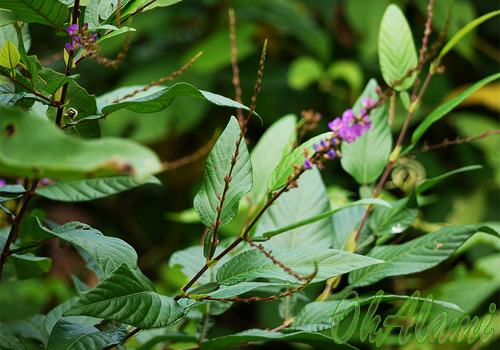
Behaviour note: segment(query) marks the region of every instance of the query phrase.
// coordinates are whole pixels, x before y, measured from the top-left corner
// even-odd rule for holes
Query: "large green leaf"
[[[48,272],[50,270],[52,263],[52,259],[45,257],[40,257],[29,254],[20,255],[18,254],[13,254],[9,256],[8,260],[13,263],[16,271],[16,276],[19,280],[31,278],[36,277]]]
[[[126,328],[122,328],[114,330],[101,331],[94,327],[70,322],[63,319],[57,322],[49,338],[47,350],[85,350],[89,349],[98,350],[102,349],[108,346],[117,345],[123,345],[127,336],[127,332]]]
[[[44,188],[37,190],[36,193],[44,197],[59,201],[70,202],[77,202],[88,201],[113,195],[139,186],[147,183],[162,184],[156,177],[150,176],[143,181],[139,181],[131,176],[123,175],[121,176],[112,176],[103,178],[83,179],[70,179],[58,181],[55,183]]]
[[[350,174],[360,184],[368,184],[374,181],[380,176],[384,169],[392,148],[392,140],[390,128],[388,124],[384,105],[373,110],[370,115],[371,125],[370,129],[362,136],[352,143],[343,142],[341,146],[342,155],[341,164],[344,170]],[[379,98],[376,92],[377,84],[376,80],[371,79],[362,94],[353,107],[354,114],[358,115],[362,107],[361,103],[363,98],[369,97],[376,101]]]
[[[383,264],[368,267],[349,274],[349,283],[354,287],[359,287],[369,285],[387,277],[405,275],[426,270],[437,265],[446,259],[473,234],[477,231],[487,229],[486,227],[478,225],[457,225],[447,227],[425,235],[403,244],[390,246],[381,246],[373,248],[367,255],[372,258],[386,260]]]
[[[251,153],[251,159],[253,170],[253,186],[249,194],[252,205],[259,205],[267,192],[267,182],[273,170],[290,150],[296,133],[295,130],[297,119],[295,115],[288,115],[283,117],[269,127],[259,140],[255,146]]]
[[[310,248],[308,249],[276,249],[272,251],[272,255],[279,261],[300,275],[305,276],[314,272],[315,266],[318,266],[318,271],[312,282],[316,282],[328,279],[348,272],[366,266],[383,263],[383,261],[332,249]],[[222,265],[217,272],[217,280],[220,284],[229,285],[235,284],[253,278],[264,278],[277,279],[294,283],[300,282],[295,277],[287,273],[279,266],[274,264],[272,260],[266,256],[258,249],[251,249],[237,255],[228,262]]]
[[[145,177],[149,174],[159,171],[161,166],[157,156],[150,150],[132,141],[109,138],[84,142],[65,135],[53,125],[46,120],[39,118],[34,118],[29,114],[21,111],[0,106],[0,124],[3,135],[0,141],[0,165],[3,174],[20,177],[46,177],[54,179],[69,177],[81,178],[86,177],[96,177],[114,174],[130,174],[140,179]]]
[[[356,348],[348,344],[337,344],[331,336],[327,336],[320,333],[304,332],[305,331],[290,333],[273,332],[257,329],[250,329],[236,334],[219,337],[204,342],[200,344],[200,349],[205,350],[212,350],[221,349],[235,345],[249,342],[266,341],[285,341],[305,343],[323,349],[329,348],[343,350],[351,350]]]
[[[35,314],[22,319],[16,320],[5,324],[9,331],[18,337],[20,337],[28,339],[32,339],[43,344],[47,344],[49,334],[45,331],[44,322],[46,317],[45,315]]]
[[[375,198],[367,198],[343,206],[330,211],[324,212],[315,216],[310,217],[307,219],[298,221],[292,224],[287,225],[273,231],[264,232],[262,235],[264,237],[272,237],[278,234],[306,225],[310,224],[331,216],[345,209],[348,209],[357,206],[375,205],[379,205],[383,206],[387,208],[392,208],[391,204],[383,200]],[[335,230],[334,236],[337,236],[337,231]],[[332,248],[338,249],[336,246]],[[271,240],[274,241],[275,239]]]
[[[318,169],[312,169],[303,174],[298,181],[298,188],[285,193],[278,199],[276,203],[266,210],[259,221],[255,234],[257,236],[261,236],[268,232],[279,230],[290,225],[297,224],[304,220],[317,216],[330,211],[330,205],[325,187]],[[305,248],[329,248],[331,244],[331,237],[333,230],[331,219],[328,217],[305,226],[296,229],[292,229],[275,237],[263,244],[267,248],[275,249],[276,248],[284,249]]]
[[[97,27],[105,23],[111,23],[116,17],[116,0],[90,0],[85,8],[85,20],[88,24],[90,31]],[[121,0],[121,8],[123,8],[132,0]]]
[[[411,142],[415,144],[430,126],[434,123],[439,120],[446,115],[453,109],[461,103],[470,95],[475,91],[487,84],[499,78],[500,78],[500,73],[496,73],[485,78],[479,81],[451,99],[445,102],[432,111],[417,128],[414,132],[412,136]]]
[[[445,45],[438,56],[437,60],[440,61],[444,55],[450,51],[463,37],[469,33],[476,27],[485,21],[497,15],[500,15],[500,10],[497,10],[484,15],[476,19],[469,23],[465,26],[453,36],[449,42]]]
[[[63,313],[67,311],[73,305],[78,301],[79,297],[73,297],[60,304],[55,307],[46,315],[44,323],[45,328],[48,334],[51,334],[52,331],[57,322],[62,319],[65,321],[83,325],[94,325],[99,323],[103,320],[101,319],[85,316],[74,316],[62,317]]]
[[[472,165],[457,169],[435,177],[433,178],[429,178],[424,180],[416,186],[415,190],[417,194],[420,194],[436,185],[447,178],[453,175],[464,172],[473,170],[477,170],[482,169],[482,165]]]
[[[409,196],[392,203],[390,208],[383,208],[379,207],[375,209],[370,217],[369,226],[372,230],[374,235],[379,236],[387,234],[399,234],[411,226],[411,225],[417,217],[419,209],[415,192],[412,192]]]
[[[283,159],[281,161],[272,172],[268,179],[267,186],[269,190],[275,190],[280,188],[285,185],[289,176],[294,174],[294,170],[293,165],[300,167],[305,160],[304,149],[308,150],[311,156],[314,152],[313,145],[318,144],[322,140],[331,138],[332,134],[331,132],[327,132],[312,138],[305,142],[295,149]]]
[[[69,11],[67,6],[56,0],[2,0],[1,5],[3,9],[11,10],[18,19],[25,22],[31,23],[35,22],[51,26],[58,28],[65,23],[68,18]]]
[[[165,327],[173,323],[183,316],[183,308],[171,298],[157,294],[154,285],[143,274],[136,270],[131,270],[127,265],[122,264],[96,286],[86,294],[63,315],[67,316],[84,315],[112,320],[145,329]]]
[[[170,87],[167,87],[155,92],[136,99],[129,98],[117,103],[104,103],[99,105],[99,109],[102,114],[107,115],[122,109],[125,109],[140,113],[151,113],[161,111],[170,105],[177,96],[190,96],[206,100],[216,105],[230,107],[239,108],[249,110],[249,108],[239,103],[225,97],[205,91],[199,90],[195,87],[186,83],[178,83]],[[102,100],[106,100],[106,94],[99,99]],[[115,95],[116,95],[116,92],[111,92]]]
[[[317,331],[327,329],[331,329],[332,325],[332,318],[335,313],[335,324],[337,324],[340,316],[351,306],[350,303],[342,303],[342,300],[332,300],[334,301],[317,302],[313,302],[306,305],[302,308],[295,318],[293,323],[290,328],[294,330],[313,331]],[[432,300],[433,304],[439,305],[448,309],[456,311],[463,312],[457,305],[450,303],[437,300]],[[396,300],[406,300],[410,298],[410,296],[393,295],[389,294],[381,296],[381,301],[386,302]],[[357,304],[361,307],[370,304],[377,296],[370,296],[368,297],[360,297]],[[420,301],[427,299],[421,296]],[[352,309],[343,316],[347,316]]]
[[[357,230],[366,210],[365,208],[358,206],[354,206],[340,211],[334,214],[332,218],[334,229],[334,233],[332,236],[332,248],[347,251],[349,248],[354,249],[354,247],[348,247],[351,237],[356,234]]]
[[[232,159],[236,151],[236,143],[240,138],[241,130],[238,121],[232,116],[226,128],[217,141],[210,153],[205,166],[205,171],[202,186],[194,200],[194,207],[205,226],[212,227],[212,223],[216,221],[218,212],[216,208],[221,205],[221,201],[224,201],[220,214],[220,218],[221,222],[219,226],[224,226],[233,220],[237,213],[240,201],[243,197],[252,188],[252,168],[249,154],[244,139],[240,143],[235,165],[230,175]],[[224,180],[228,175],[232,178],[224,198],[222,198],[224,190],[226,184]]]
[[[387,8],[382,19],[380,26],[378,45],[378,50],[381,72],[386,83],[391,87],[397,81],[404,79],[411,68],[416,68],[418,61],[417,53],[410,27],[403,13],[398,6],[391,4]],[[402,85],[395,86],[395,90],[399,91],[408,89],[412,86],[417,74],[413,74],[412,76],[406,79]]]
[[[37,217],[30,217],[22,221],[20,228],[19,235],[25,237],[37,242],[52,238],[58,237],[74,244],[82,248],[90,254],[96,261],[105,276],[109,275],[116,268],[123,263],[127,264],[131,269],[137,269],[137,254],[133,248],[124,241],[118,238],[105,236],[99,231],[79,222],[71,222],[51,230],[44,228]]]
[[[0,346],[2,349],[9,350],[24,350],[26,349],[22,344],[15,336],[12,332],[10,332],[1,322],[0,325]]]

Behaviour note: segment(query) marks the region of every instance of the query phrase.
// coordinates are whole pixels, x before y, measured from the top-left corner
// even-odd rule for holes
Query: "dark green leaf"
[[[385,262],[376,266],[372,266],[352,272],[349,276],[349,282],[353,287],[357,287],[369,285],[387,277],[405,275],[426,270],[437,265],[446,259],[475,232],[481,229],[488,229],[483,226],[477,225],[458,225],[446,227],[413,240],[400,245],[382,246],[374,248],[366,255],[373,258],[385,260]]]
[[[161,183],[156,177],[150,176],[143,181],[139,181],[132,177],[133,176],[114,176],[102,178],[84,179],[70,179],[58,181],[55,183],[44,188],[37,190],[36,193],[44,197],[59,201],[70,202],[77,202],[88,201],[113,195],[139,186],[143,184],[150,183],[161,185]]]
[[[352,143],[343,142],[341,146],[342,155],[341,164],[344,170],[350,174],[360,184],[368,184],[376,180],[382,173],[389,158],[392,146],[392,142],[391,131],[387,121],[387,117],[384,106],[373,109],[370,115],[371,125],[370,129],[362,136]],[[379,98],[376,92],[377,82],[373,79],[371,79],[362,94],[353,107],[354,114],[358,115],[362,107],[361,102],[364,97],[369,97],[376,101]]]
[[[282,249],[307,248],[329,248],[331,244],[331,237],[333,230],[332,222],[328,215],[324,216],[315,220],[315,218],[326,212],[330,212],[330,205],[328,201],[327,193],[318,169],[311,169],[303,174],[298,181],[298,188],[285,193],[278,199],[276,203],[266,210],[260,219],[255,234],[257,236],[271,237],[281,233],[280,235],[263,244],[266,248],[273,249],[277,248]],[[312,223],[304,227],[300,227],[309,223]],[[290,231],[285,233],[280,232]]]
[[[368,258],[364,256],[353,254],[332,249],[308,248],[310,249],[276,249],[272,251],[272,255],[286,266],[290,268],[296,273],[302,276],[306,276],[314,272],[315,266],[318,265],[318,272],[312,282],[317,282],[331,278],[365,266],[383,263],[382,260]],[[217,272],[217,281],[222,284],[226,285],[230,285],[246,281],[252,278],[264,278],[277,279],[293,283],[300,283],[295,277],[287,273],[259,250],[257,249],[251,249],[237,255],[228,262],[222,265]]]
[[[22,337],[28,339],[32,339],[47,345],[48,335],[44,326],[44,322],[46,317],[45,315],[35,314],[22,319],[10,322],[5,325],[8,329],[10,331],[18,337]]]
[[[67,76],[61,77],[56,77],[56,78],[46,82],[47,84],[43,90],[47,93],[49,94],[53,94],[57,91],[65,84],[71,81],[78,79],[80,77],[79,73],[74,75]]]
[[[57,322],[62,319],[67,322],[72,322],[78,324],[92,325],[100,323],[103,320],[86,316],[74,316],[62,317],[63,313],[69,309],[78,301],[79,297],[74,297],[58,305],[54,308],[46,315],[44,323],[45,328],[48,334],[51,334],[52,331]]]
[[[165,327],[173,323],[183,316],[183,308],[171,298],[157,294],[154,286],[141,272],[132,270],[127,265],[122,264],[90,291],[86,294],[63,315],[65,316],[84,315],[112,320],[145,329]]]
[[[3,174],[20,177],[46,177],[54,179],[69,177],[96,177],[114,174],[130,174],[143,179],[148,175],[159,170],[161,166],[157,156],[150,150],[134,142],[126,140],[108,139],[95,140],[84,142],[65,135],[47,120],[39,118],[33,118],[30,114],[16,110],[0,106],[0,113],[2,117],[0,121],[1,131],[4,135],[0,140],[0,164]]]
[[[63,319],[57,322],[49,338],[47,350],[89,350],[87,349],[99,350],[109,346],[121,344],[122,346],[125,341],[127,334],[126,328],[122,328],[114,330],[101,331],[94,327],[70,322]]]
[[[499,78],[500,78],[500,73],[497,73],[481,80],[468,88],[456,96],[449,100],[445,102],[432,111],[417,128],[414,132],[412,136],[411,142],[415,144],[430,126],[434,123],[439,120],[446,115],[453,109],[461,103],[470,95],[475,91],[487,84]]]
[[[68,7],[55,0],[2,0],[2,8],[5,9],[11,10],[18,19],[25,22],[31,23],[35,22],[54,27],[60,29],[60,26],[64,24],[68,18],[69,12]]]
[[[239,153],[236,159],[236,163],[230,175],[232,158],[235,154],[236,150],[236,144],[240,138],[241,130],[238,121],[232,116],[226,128],[217,141],[210,153],[205,166],[205,171],[202,186],[194,200],[194,207],[205,226],[212,228],[212,223],[217,220],[218,212],[216,208],[221,205],[222,198],[224,202],[220,214],[220,227],[226,225],[233,220],[237,213],[240,201],[243,197],[252,188],[252,168],[248,151],[244,139],[240,142],[239,149]],[[232,178],[224,199],[222,197],[226,183],[224,179],[229,176]]]
[[[31,278],[36,277],[48,272],[52,264],[52,259],[45,257],[38,257],[31,254],[27,254],[21,255],[17,254],[13,254],[9,256],[8,260],[13,263],[16,271],[16,276],[19,280]]]
[[[1,322],[0,325],[0,345],[1,349],[8,350],[24,350],[26,349],[22,344],[15,336],[15,335],[8,330]]]
[[[416,194],[420,194],[436,185],[437,184],[447,178],[453,175],[463,172],[474,170],[482,169],[482,166],[478,165],[471,165],[473,166],[468,166],[457,169],[441,175],[433,178],[429,178],[424,180],[420,183],[419,183],[415,189]]]
[[[391,4],[387,8],[382,19],[379,32],[378,49],[381,72],[385,81],[389,86],[393,86],[395,82],[404,79],[411,68],[416,68],[418,61],[417,52],[410,27],[403,13],[398,6]],[[407,78],[402,85],[395,86],[395,90],[399,91],[408,89],[412,86],[417,74],[413,74],[412,76]]]
[[[414,221],[417,217],[419,209],[415,192],[412,192],[409,196],[392,203],[390,208],[380,208],[382,207],[375,208],[370,218],[369,225],[375,235],[380,236],[388,234],[398,234],[406,230]]]
[[[3,185],[5,186],[0,186],[0,195],[3,197],[10,197],[14,198],[18,196],[27,192],[22,185]]]

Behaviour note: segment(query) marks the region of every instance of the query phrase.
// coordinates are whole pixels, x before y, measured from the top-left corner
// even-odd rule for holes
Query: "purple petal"
[[[354,112],[350,109],[349,109],[345,111],[342,116],[342,120],[347,123],[354,121],[355,117],[355,116]]]

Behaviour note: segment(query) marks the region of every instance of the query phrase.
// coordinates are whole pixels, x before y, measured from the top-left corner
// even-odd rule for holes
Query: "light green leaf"
[[[336,213],[332,216],[334,229],[334,232],[332,236],[332,248],[341,250],[345,251],[354,249],[354,247],[348,247],[349,241],[352,235],[354,235],[357,233],[357,229],[365,213],[366,209],[359,206],[352,206]]]
[[[110,26],[115,28],[117,29],[113,29],[113,31],[100,38],[96,43],[98,44],[101,43],[106,40],[121,34],[129,32],[133,32],[137,30],[136,29],[129,27],[124,26],[124,27],[119,28],[112,26]],[[94,30],[98,29],[99,28],[94,28]],[[106,27],[104,26],[99,26],[102,27]]]
[[[321,62],[313,57],[302,56],[295,59],[290,65],[287,77],[288,79],[288,85],[292,88],[296,90],[303,90],[313,83],[317,83],[321,77],[323,73],[324,68]]]
[[[31,254],[27,254],[21,255],[17,254],[13,254],[9,256],[8,260],[13,263],[16,271],[16,276],[19,280],[31,278],[36,277],[48,272],[52,264],[52,259],[45,257],[38,257]]]
[[[150,176],[143,181],[138,181],[131,176],[124,175],[120,176],[112,176],[103,178],[83,179],[72,179],[62,180],[55,183],[44,188],[37,190],[36,193],[44,197],[54,200],[68,202],[77,202],[88,201],[113,195],[148,183],[160,185],[162,184],[156,177]]]
[[[83,297],[66,312],[64,316],[84,315],[112,320],[145,329],[165,327],[173,323],[183,316],[183,308],[171,298],[157,294],[154,286],[141,272],[132,270],[127,265],[122,264]]]
[[[164,7],[173,5],[183,0],[158,0],[152,3],[151,0],[132,0],[127,3],[127,5],[123,7],[121,17],[123,17],[136,11],[140,8],[150,3],[147,7],[146,7],[141,11],[147,11],[153,9],[157,7]]]
[[[457,169],[446,173],[433,178],[429,178],[424,180],[416,186],[415,191],[418,194],[420,194],[427,190],[431,188],[440,182],[453,175],[464,172],[474,170],[478,170],[484,168],[480,165],[470,165],[472,166],[468,166]]]
[[[293,224],[288,225],[280,228],[276,230],[263,233],[262,236],[267,237],[271,237],[286,231],[294,229],[308,224],[313,223],[337,213],[338,212],[355,206],[378,205],[388,208],[392,208],[391,204],[383,200],[375,198],[366,198],[343,206],[330,211],[324,212],[323,213],[307,219],[299,221]],[[275,240],[274,238],[271,242]]]
[[[453,36],[451,40],[444,46],[437,58],[438,62],[442,59],[442,57],[452,49],[460,40],[463,37],[472,31],[476,27],[487,20],[497,15],[500,15],[500,10],[497,10],[484,15],[476,19],[469,23],[465,26]]]
[[[282,232],[289,231],[281,234],[268,241],[263,244],[266,248],[273,249],[277,248],[282,249],[307,248],[329,248],[331,244],[331,237],[333,230],[331,219],[327,216],[323,216],[323,220],[320,219],[311,221],[306,219],[314,218],[330,210],[326,189],[318,169],[311,169],[303,174],[298,181],[298,188],[285,193],[278,199],[276,203],[266,210],[260,219],[255,234],[257,236],[270,237]],[[306,225],[305,221],[309,221],[313,224],[297,229],[294,228]]]
[[[8,26],[9,25],[18,21],[17,19],[12,12],[4,9],[0,9],[0,27]]]
[[[15,336],[12,332],[10,332],[1,322],[0,324],[0,347],[5,350],[24,350],[26,349],[22,344]]]
[[[104,103],[99,105],[99,109],[101,113],[107,115],[122,109],[125,109],[140,113],[151,113],[160,111],[168,107],[174,100],[178,96],[190,96],[206,100],[216,105],[230,107],[239,108],[249,110],[249,108],[239,103],[225,97],[205,91],[199,90],[195,87],[186,83],[179,83],[174,85],[140,98],[133,99],[129,98],[117,103]],[[106,100],[106,95],[99,98],[102,100]]]
[[[252,168],[248,151],[244,139],[242,141],[239,146],[239,153],[236,159],[236,163],[230,175],[232,158],[236,151],[236,143],[240,138],[241,130],[238,121],[232,116],[226,128],[217,141],[210,153],[205,166],[205,171],[202,186],[194,200],[194,207],[205,226],[212,227],[212,223],[216,221],[218,213],[216,208],[221,205],[221,200],[224,200],[219,218],[221,221],[220,226],[226,225],[233,220],[237,213],[240,201],[243,197],[252,188]],[[225,199],[222,198],[224,190],[226,184],[224,180],[226,176],[230,176],[232,179],[229,184],[229,188],[225,195]]]
[[[85,20],[88,24],[89,30],[93,30],[98,27],[101,27],[101,24],[109,24],[116,19],[117,0],[90,0],[85,8]],[[122,9],[131,1],[129,0],[122,0],[120,4]],[[122,12],[122,17],[124,15]]]
[[[64,319],[64,321],[84,325],[92,325],[100,323],[103,320],[101,319],[85,316],[74,316],[62,317],[62,314],[78,301],[79,297],[74,297],[70,299],[55,307],[46,315],[44,323],[45,328],[48,334],[52,334],[51,333],[54,327],[59,320]]]
[[[329,348],[343,350],[352,350],[356,348],[348,344],[337,344],[331,336],[327,336],[320,333],[304,332],[285,333],[268,331],[257,329],[251,329],[231,335],[223,336],[206,341],[200,344],[200,349],[205,350],[213,350],[220,349],[239,344],[243,344],[252,341],[252,342],[263,341],[285,341],[305,343],[323,349]]]
[[[293,175],[294,171],[293,165],[300,167],[305,160],[304,153],[304,149],[308,149],[310,155],[314,154],[313,145],[323,140],[331,138],[332,134],[331,132],[326,132],[310,139],[302,144],[285,157],[276,167],[271,174],[268,181],[267,186],[269,190],[275,190],[280,188],[285,185],[286,182],[289,175]]]
[[[361,92],[365,80],[362,68],[359,62],[355,60],[336,60],[328,67],[327,71],[329,78],[333,80],[344,80],[348,85],[350,89],[350,96],[358,96]]]
[[[80,77],[79,73],[74,75],[60,77],[56,77],[46,82],[47,84],[43,90],[49,94],[53,94],[57,91],[65,84],[71,81],[78,79]]]
[[[500,78],[500,73],[496,73],[479,81],[451,99],[445,102],[432,111],[417,128],[414,132],[411,141],[414,145],[430,126],[434,123],[439,120],[446,115],[453,109],[461,103],[470,95],[475,91],[487,84],[499,78]]]
[[[3,197],[11,197],[13,198],[23,194],[27,192],[22,185],[3,185],[5,186],[0,186],[0,195]]]
[[[45,315],[35,314],[22,319],[9,322],[5,324],[8,330],[18,337],[22,337],[28,339],[32,339],[42,343],[43,344],[47,344],[48,334],[45,329],[44,325]]]
[[[352,176],[360,184],[368,184],[376,180],[382,173],[389,158],[392,146],[392,142],[391,131],[387,121],[385,107],[381,106],[373,110],[370,115],[371,125],[370,129],[362,136],[352,143],[343,142],[341,145],[341,150],[343,157],[341,160],[341,164],[344,170]],[[353,107],[354,114],[358,115],[362,107],[361,103],[363,98],[369,97],[376,101],[379,98],[376,92],[377,84],[376,80],[371,79],[362,94]]]
[[[20,55],[16,47],[9,38],[3,46],[1,50],[0,51],[0,65],[9,69],[14,70],[19,62],[20,60]]]
[[[413,240],[400,245],[382,246],[373,248],[366,256],[386,261],[382,264],[368,267],[349,274],[349,283],[354,287],[359,287],[369,285],[387,277],[405,275],[426,270],[437,265],[446,259],[476,231],[488,229],[486,227],[478,225],[458,225],[446,227]]]
[[[418,61],[417,52],[410,27],[403,13],[398,6],[391,4],[387,8],[382,19],[380,26],[378,45],[379,58],[382,75],[387,85],[393,86],[395,82],[404,79],[411,68],[416,68]],[[396,91],[406,90],[412,86],[416,76],[414,73],[412,76],[407,78],[402,85],[398,85],[394,87]]]
[[[193,207],[189,208],[180,212],[166,212],[165,214],[165,218],[172,221],[176,222],[189,224],[196,223],[201,223],[201,220]]]
[[[68,7],[56,0],[2,0],[2,8],[10,10],[20,21],[31,23],[35,22],[61,29],[60,26],[65,23],[68,18],[69,12]]]
[[[281,118],[269,127],[258,141],[251,153],[251,159],[253,171],[253,186],[249,194],[252,205],[259,205],[267,192],[267,182],[273,170],[291,149],[296,133],[295,128],[297,121],[296,115],[288,115]]]
[[[96,177],[117,174],[130,174],[140,179],[159,170],[161,166],[157,156],[150,150],[134,142],[110,138],[84,142],[65,135],[46,120],[39,118],[34,118],[28,113],[0,106],[0,125],[3,136],[0,140],[0,164],[3,174],[18,177],[32,177],[57,179],[71,177],[79,178],[86,177]]]
[[[74,244],[82,248],[86,251],[95,259],[105,276],[109,275],[116,268],[123,263],[127,264],[131,269],[137,269],[137,254],[132,247],[122,240],[114,237],[107,237],[97,230],[92,228],[88,225],[77,222],[71,222],[51,230],[44,228],[37,217],[30,217],[23,220],[20,226],[20,235],[37,242],[52,238],[58,237]]]
[[[88,349],[99,350],[112,345],[123,345],[127,336],[127,332],[126,328],[115,329],[111,330],[103,331],[91,326],[74,323],[61,319],[56,324],[49,338],[47,350],[86,350]]]
[[[318,272],[311,282],[319,282],[348,272],[366,266],[383,263],[382,260],[368,258],[363,256],[331,249],[310,248],[308,249],[277,249],[273,250],[272,255],[286,266],[290,268],[296,273],[302,276],[306,276],[314,272],[315,266],[318,265]],[[251,249],[237,255],[228,262],[222,265],[217,272],[217,280],[220,284],[229,285],[235,284],[253,278],[264,278],[277,279],[293,283],[300,283],[295,277],[287,273],[270,259],[257,249]]]

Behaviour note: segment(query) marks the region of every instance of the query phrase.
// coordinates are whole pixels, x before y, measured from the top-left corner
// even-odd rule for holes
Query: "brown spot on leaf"
[[[442,243],[437,243],[436,247],[433,249],[435,251],[442,247],[443,246]]]
[[[6,126],[5,125],[4,132],[5,136],[9,137],[14,135],[16,133],[17,129],[16,124],[12,123],[11,123]]]
[[[79,226],[75,226],[75,229],[81,229],[85,228],[81,225],[77,225]]]

